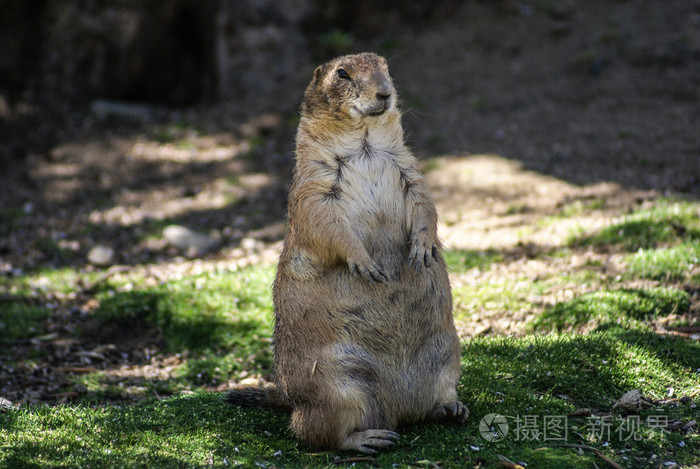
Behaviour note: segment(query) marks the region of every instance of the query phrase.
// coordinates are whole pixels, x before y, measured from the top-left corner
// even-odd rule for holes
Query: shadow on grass
[[[253,338],[269,337],[272,324],[272,307],[268,290],[272,276],[273,268],[259,268],[230,273],[212,273],[170,282],[146,289],[116,292],[100,295],[100,305],[95,314],[103,323],[117,323],[126,326],[136,319],[143,321],[160,332],[169,351],[193,350],[223,350],[248,345]]]
[[[677,397],[690,395],[697,390],[697,371],[700,364],[700,344],[680,337],[661,337],[650,331],[631,330],[614,324],[606,324],[597,331],[586,335],[572,334],[476,339],[465,344],[460,392],[463,401],[469,404],[472,418],[478,421],[493,412],[507,417],[512,432],[506,439],[485,445],[490,455],[485,451],[480,452],[489,462],[498,463],[493,453],[506,455],[514,461],[526,461],[531,467],[594,467],[571,453],[575,451],[550,448],[562,442],[596,447],[626,468],[652,467],[648,456],[655,454],[661,458],[673,459],[680,464],[698,460],[699,452],[679,443],[686,438],[682,433],[667,433],[644,424],[640,430],[640,439],[633,442],[611,436],[606,442],[592,435],[589,418],[570,416],[575,410],[585,408],[593,409],[594,414],[610,415],[619,422],[623,417],[612,412],[613,404],[626,392],[638,388],[643,394],[657,399],[667,395],[668,388],[675,388]],[[548,416],[569,416],[566,441],[529,440],[517,440],[516,420],[525,421],[526,416],[538,431],[544,431],[544,419]],[[634,412],[644,423],[647,416],[663,414],[670,421],[674,419],[692,420],[695,412],[689,404],[662,406]],[[622,462],[618,453],[621,449],[627,454]],[[484,440],[475,439],[475,444],[484,445]],[[534,451],[542,447],[550,447],[547,451]]]
[[[608,409],[623,393],[636,388],[663,396],[668,387],[691,389],[696,383],[694,372],[700,365],[700,344],[678,337],[660,336],[650,331],[639,331],[608,324],[601,327],[599,331],[586,335],[571,334],[514,338],[479,339],[467,343],[463,354],[465,366],[462,381],[463,390],[477,415],[503,411],[525,413],[534,410],[565,414],[581,407]]]
[[[14,401],[59,401],[73,398],[85,404],[160,399],[186,389],[203,386],[209,389],[221,386],[231,380],[251,376],[268,377],[272,372],[271,336],[272,316],[269,288],[274,270],[271,266],[237,271],[204,274],[140,289],[121,284],[103,284],[94,296],[95,311],[51,306],[51,301],[42,294],[24,297],[25,285],[18,285],[18,293],[2,297],[4,308],[0,309],[0,322],[3,326],[3,336],[0,340],[0,395]]]
[[[656,288],[604,290],[585,294],[568,301],[558,303],[553,307],[546,310],[530,324],[530,328],[542,330],[551,329],[560,331],[593,322],[598,323],[615,319],[619,321],[642,320],[673,314],[681,314],[687,312],[690,306],[690,296],[684,291],[671,288],[660,287]]]
[[[261,321],[236,318],[219,311],[213,312],[197,308],[202,305],[191,295],[171,295],[163,291],[151,291],[147,290],[118,293],[102,300],[97,314],[104,323],[111,323],[126,328],[136,323],[144,324],[158,331],[167,351],[197,351],[222,349],[236,345],[237,337],[246,337],[260,331],[266,325]]]
[[[50,311],[46,305],[14,295],[9,295],[0,299],[0,330],[2,330],[2,337],[0,337],[0,345],[5,344],[11,344],[19,341],[26,340],[41,334],[45,331],[44,324],[50,316]]]
[[[28,433],[12,435],[4,443],[0,464],[4,467],[88,467],[196,467],[213,466],[254,467],[255,463],[265,459],[276,461],[275,451],[284,450],[288,455],[297,445],[286,431],[287,419],[284,415],[263,411],[249,411],[245,413],[221,401],[220,396],[215,394],[197,394],[189,397],[175,398],[143,406],[121,407],[109,407],[100,409],[56,407],[43,406],[32,410],[22,410],[0,415],[3,429],[14,420],[14,429],[21,428]]]

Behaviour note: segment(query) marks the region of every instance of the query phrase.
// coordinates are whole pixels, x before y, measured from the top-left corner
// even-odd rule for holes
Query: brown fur
[[[437,236],[436,210],[413,157],[405,145],[394,88],[384,59],[371,53],[341,57],[317,68],[304,96],[296,143],[296,167],[290,192],[288,211],[289,226],[273,290],[276,317],[274,339],[277,391],[293,406],[291,424],[294,434],[315,446],[371,451],[393,443],[396,425],[430,419],[465,420],[469,411],[457,400],[456,387],[460,372],[459,341],[453,324],[451,291]]]

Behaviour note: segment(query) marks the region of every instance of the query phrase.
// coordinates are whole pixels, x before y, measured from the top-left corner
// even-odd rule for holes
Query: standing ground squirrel
[[[273,288],[275,312],[274,347],[276,386],[265,388],[237,388],[228,393],[228,401],[241,405],[269,405],[291,409],[291,428],[298,437],[317,447],[348,449],[369,453],[392,444],[399,436],[393,431],[399,424],[427,420],[465,421],[469,410],[457,400],[456,388],[460,374],[459,340],[453,323],[451,290],[437,235],[436,210],[411,152],[406,148],[394,89],[385,59],[370,53],[340,57],[317,68],[304,95],[296,141],[296,166],[288,201],[288,229]]]

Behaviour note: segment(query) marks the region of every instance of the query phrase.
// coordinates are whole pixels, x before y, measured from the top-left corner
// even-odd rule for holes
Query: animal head
[[[313,78],[306,90],[302,111],[302,115],[318,117],[330,117],[336,119],[350,119],[356,121],[373,118],[392,113],[398,113],[396,106],[396,94],[388,69],[388,64],[384,58],[372,53],[342,56],[320,66],[315,70]]]

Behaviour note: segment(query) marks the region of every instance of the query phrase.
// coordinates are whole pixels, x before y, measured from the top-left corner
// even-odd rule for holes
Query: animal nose
[[[376,91],[376,96],[379,100],[386,101],[389,99],[392,93],[392,87],[391,83],[384,79],[378,81]]]
[[[391,95],[391,92],[383,91],[379,91],[376,93],[376,97],[381,100],[385,101],[389,99]]]

